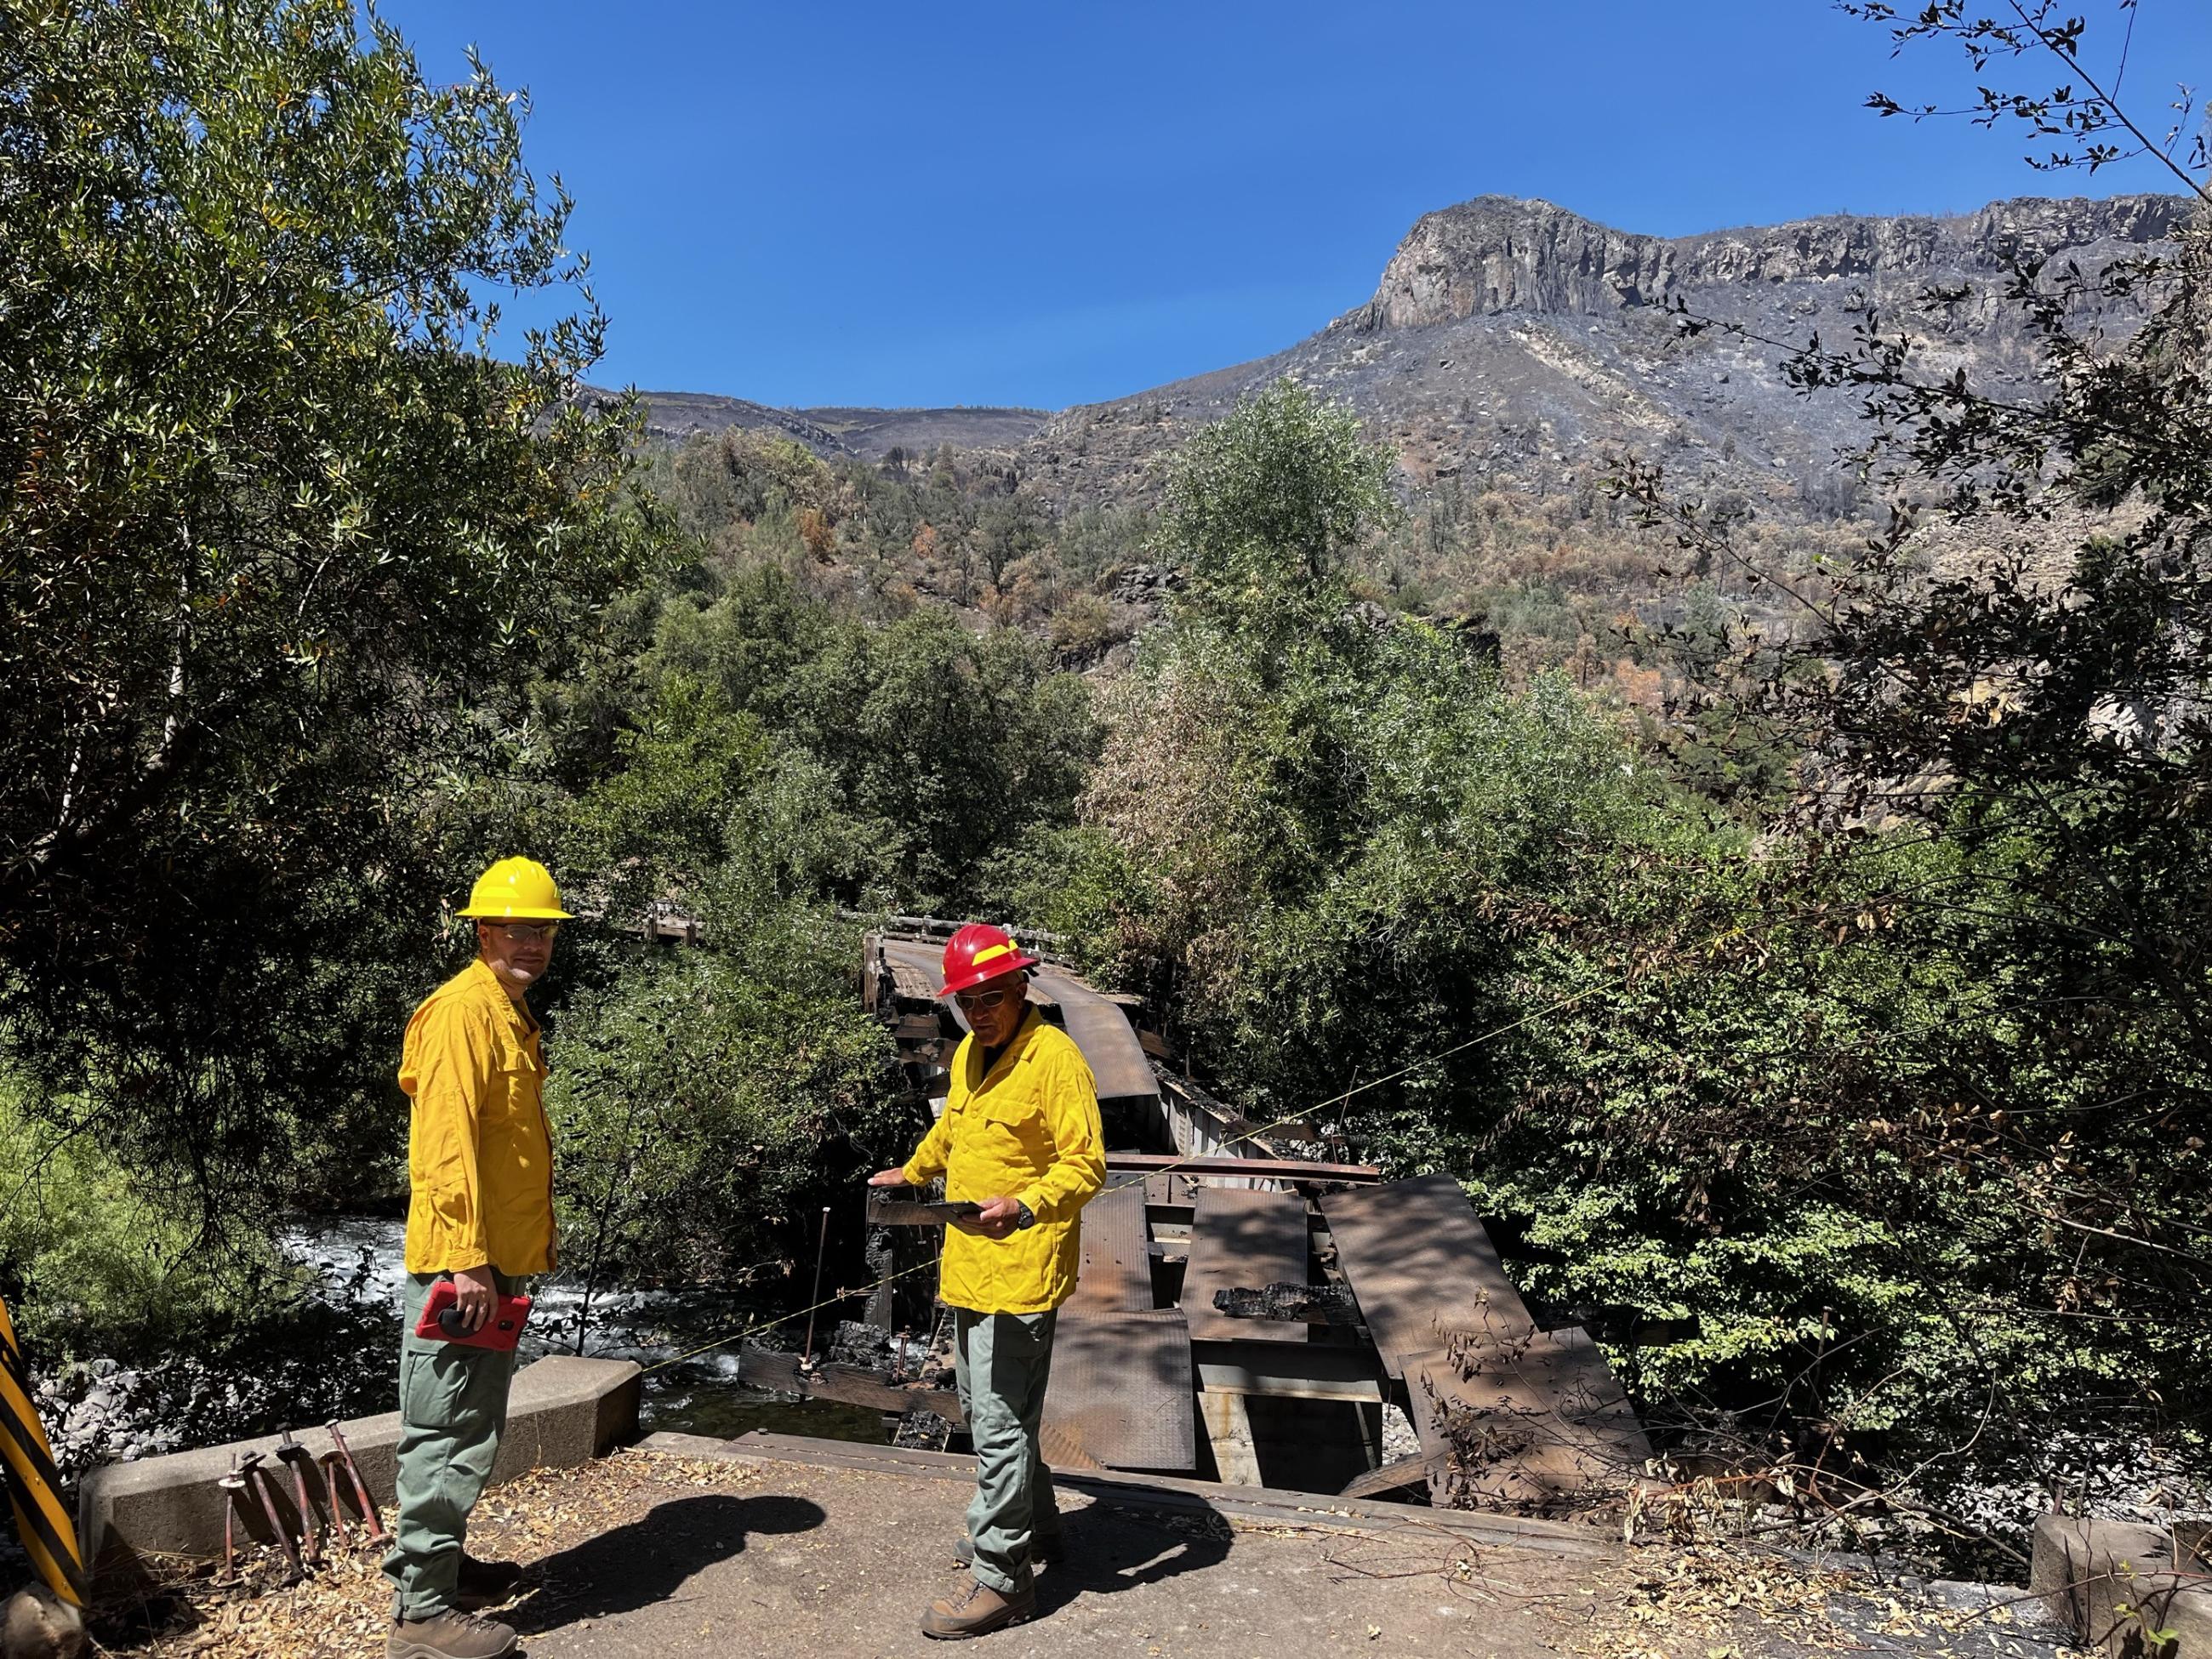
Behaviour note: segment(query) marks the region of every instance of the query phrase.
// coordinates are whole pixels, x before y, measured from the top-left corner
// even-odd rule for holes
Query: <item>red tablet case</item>
[[[449,1333],[439,1323],[441,1312],[455,1305],[459,1295],[451,1279],[441,1279],[433,1286],[414,1331],[416,1337],[498,1351],[512,1350],[517,1346],[533,1303],[529,1296],[499,1296],[493,1314],[477,1331],[456,1335]]]

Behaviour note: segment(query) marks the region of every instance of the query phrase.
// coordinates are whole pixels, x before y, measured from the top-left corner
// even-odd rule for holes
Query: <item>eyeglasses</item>
[[[512,923],[496,925],[493,930],[511,945],[550,943],[559,931],[559,925],[556,921],[534,924]]]
[[[956,993],[955,1000],[963,1012],[969,1012],[987,1011],[999,1007],[1006,998],[1021,994],[1023,988],[1000,988],[993,990],[970,993]]]

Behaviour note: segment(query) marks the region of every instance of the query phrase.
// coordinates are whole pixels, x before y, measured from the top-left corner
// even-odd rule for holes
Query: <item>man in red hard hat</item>
[[[1028,969],[1036,964],[1003,929],[973,923],[955,933],[944,951],[945,994],[955,1000],[970,1030],[954,1054],[944,1113],[907,1164],[871,1177],[877,1187],[925,1183],[943,1174],[948,1201],[976,1201],[981,1212],[948,1231],[941,1265],[940,1297],[954,1313],[958,1390],[977,1454],[977,1489],[957,1555],[973,1572],[964,1593],[934,1601],[921,1621],[924,1635],[948,1640],[982,1635],[1034,1616],[1033,1553],[1053,1553],[1059,1542],[1059,1516],[1038,1439],[1057,1309],[1074,1289],[1080,1257],[1079,1211],[1104,1182],[1103,1135],[1092,1074],[1074,1042],[1027,1002]]]

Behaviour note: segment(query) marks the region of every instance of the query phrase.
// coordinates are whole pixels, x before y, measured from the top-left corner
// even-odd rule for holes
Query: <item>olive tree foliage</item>
[[[1879,114],[1930,118],[1950,113],[2027,132],[2035,167],[2094,172],[2135,158],[2180,187],[2172,235],[2162,248],[2094,270],[2072,260],[2022,258],[2007,291],[2040,353],[2044,396],[2001,396],[1930,356],[1923,320],[1957,298],[1939,288],[1893,311],[1864,313],[1850,340],[1778,342],[1784,378],[1804,396],[1856,398],[1870,439],[1844,460],[1893,501],[1887,529],[1797,589],[1803,622],[1792,638],[1741,635],[1701,672],[1703,708],[1728,711],[1806,755],[1789,809],[1770,827],[1889,877],[1863,894],[1864,951],[1948,963],[1950,1020],[1921,1024],[1917,1063],[1864,1091],[1863,1134],[1917,1179],[1978,1182],[2042,1264],[2007,1291],[2003,1316],[2111,1324],[2138,1343],[2144,1364],[2118,1401],[2156,1413],[2197,1390],[2166,1352],[2172,1332],[2201,1334],[2212,1279],[2212,1222],[2203,1201],[2212,1132],[2212,245],[2206,150],[2185,101],[2172,123],[2141,122],[2118,101],[2129,3],[2111,12],[2116,38],[2099,46],[2086,20],[2026,0],[1984,17],[1942,0],[1903,15],[1881,3],[1843,8],[1888,29],[1899,49],[1943,42],[1962,50],[1980,93],[1958,112],[1869,98]],[[1629,465],[1623,487],[1688,547],[1770,581],[1736,529],[1647,466]],[[2056,64],[2060,86],[2015,94],[1994,83]],[[2132,330],[2082,320],[2134,314]]]
[[[496,726],[529,672],[570,650],[597,601],[635,568],[641,529],[624,490],[627,414],[579,398],[603,332],[592,297],[495,358],[496,293],[579,283],[583,267],[562,246],[568,200],[534,181],[520,151],[523,106],[477,64],[455,85],[430,83],[393,27],[346,0],[22,0],[0,33],[0,1013],[8,1037],[51,1084],[76,1076],[90,1091],[46,1108],[150,1158],[177,1160],[208,1189],[251,1182],[301,1121],[287,1109],[313,1097],[317,1134],[389,1064],[392,1036],[436,906],[422,815],[428,787]]]
[[[1243,634],[1261,662],[1290,638],[1346,603],[1346,558],[1366,538],[1394,524],[1400,514],[1389,487],[1395,458],[1386,447],[1369,441],[1351,412],[1323,403],[1287,377],[1240,404],[1226,419],[1195,434],[1178,455],[1167,493],[1161,553],[1184,569],[1191,583],[1182,609],[1221,631]]]

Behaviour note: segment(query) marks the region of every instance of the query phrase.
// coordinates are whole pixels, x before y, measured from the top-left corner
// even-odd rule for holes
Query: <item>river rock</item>
[[[86,1634],[82,1612],[61,1601],[44,1586],[33,1586],[12,1596],[0,1610],[0,1659],[78,1659],[86,1650]]]

